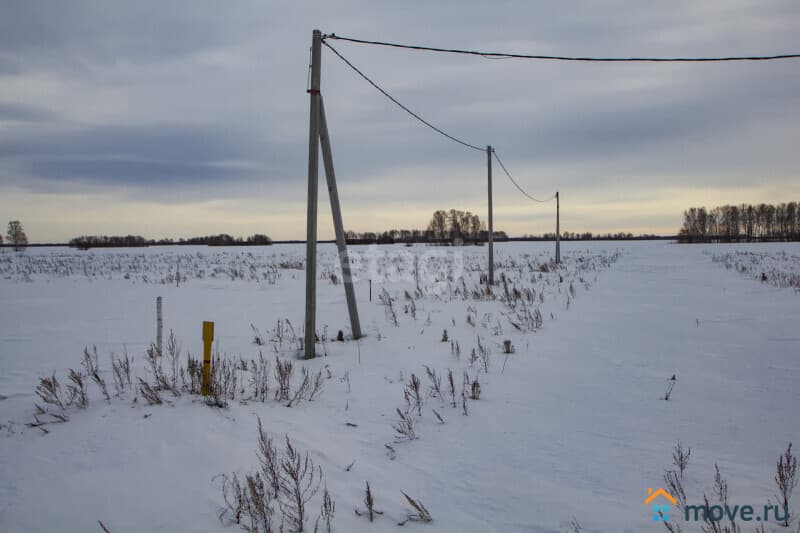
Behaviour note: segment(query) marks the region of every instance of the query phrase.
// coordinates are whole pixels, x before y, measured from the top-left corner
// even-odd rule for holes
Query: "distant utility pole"
[[[488,285],[494,285],[494,264],[493,241],[493,211],[492,188],[492,157],[493,149],[489,144],[486,149],[487,156],[488,178]]]
[[[561,260],[560,251],[560,205],[559,192],[557,191],[555,196],[557,204],[556,229],[556,239],[555,256],[555,260],[556,264],[560,264]]]
[[[310,100],[307,225],[306,258],[306,291],[305,314],[304,355],[308,359],[315,357],[316,327],[316,270],[318,182],[319,152],[321,143],[337,245],[342,272],[353,338],[357,339],[362,336],[353,286],[334,171],[331,147],[320,89],[322,36],[320,30],[314,30],[312,35],[311,72],[309,91]]]

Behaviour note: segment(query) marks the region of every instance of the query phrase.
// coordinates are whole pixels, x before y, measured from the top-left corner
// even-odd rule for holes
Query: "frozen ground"
[[[496,256],[510,283],[511,302],[500,283],[489,298],[479,288],[485,248],[438,250],[425,247],[354,248],[360,262],[357,293],[366,339],[334,343],[337,330],[348,332],[342,285],[330,282],[336,272],[333,246],[321,246],[318,330],[328,340],[316,348],[328,356],[296,364],[331,374],[319,399],[288,408],[280,401],[246,401],[241,393],[223,409],[206,407],[195,395],[162,393],[165,404],[149,406],[131,391],[106,403],[92,382],[88,409],[66,408],[67,422],[31,429],[38,379],[55,373],[64,386],[68,368],[79,370],[83,348],[96,345],[102,374],[111,382],[109,354],[126,352],[135,357],[135,374],[147,379],[142,356],[155,335],[155,298],[163,296],[166,331],[173,329],[185,352],[201,353],[201,321],[216,321],[216,350],[230,358],[276,357],[272,339],[278,321],[288,319],[301,337],[303,290],[303,246],[240,249],[160,248],[82,252],[64,249],[30,249],[23,254],[0,252],[0,531],[100,531],[98,519],[112,532],[169,531],[238,531],[236,526],[221,526],[218,516],[223,504],[218,474],[256,469],[256,416],[279,441],[285,433],[321,467],[336,505],[334,531],[394,531],[408,509],[400,490],[422,501],[434,517],[430,524],[408,523],[400,531],[568,531],[574,516],[586,531],[665,531],[644,504],[647,487],[660,487],[676,441],[693,448],[684,486],[691,504],[711,494],[715,462],[728,480],[730,502],[758,506],[774,500],[774,462],[791,440],[800,446],[800,332],[800,294],[724,268],[711,257],[736,251],[763,254],[771,264],[797,266],[781,258],[800,255],[798,244],[691,246],[637,241],[633,243],[564,243],[566,263],[561,272],[538,272],[551,253],[550,244],[512,243],[497,246]],[[453,369],[459,391],[458,407],[426,395],[415,440],[398,442],[392,426],[405,403],[402,390],[413,372],[428,389],[424,364],[441,374]],[[462,415],[460,385],[464,369],[481,382],[481,398],[468,401],[469,416]],[[356,515],[368,479],[382,515],[373,523]],[[413,273],[415,254],[429,267],[418,295]],[[479,340],[488,352],[488,372],[470,357]],[[437,269],[462,267],[464,280],[447,281]],[[378,297],[386,288],[398,325]],[[321,503],[319,494],[310,504],[310,530]],[[291,357],[294,347],[288,339],[279,347],[280,357]],[[251,323],[259,329],[267,344],[256,347]],[[662,399],[674,373],[676,380],[669,402]],[[503,355],[503,340],[511,340],[516,353]],[[537,308],[543,317],[539,328],[534,313]]]

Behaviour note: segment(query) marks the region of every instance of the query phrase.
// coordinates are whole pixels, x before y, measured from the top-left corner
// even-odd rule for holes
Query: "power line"
[[[515,53],[493,52],[459,49],[452,49],[369,40],[338,36],[334,34],[325,34],[322,39],[335,39],[360,44],[374,45],[414,50],[479,56],[489,58],[525,59],[538,60],[551,60],[581,62],[720,62],[743,61],[759,61],[793,59],[800,59],[800,54],[793,54],[738,56],[708,57],[594,57],[572,56],[539,55]]]
[[[481,148],[451,135],[427,121],[404,105],[382,88],[348,60],[333,47],[323,39],[322,43],[327,47],[355,72],[395,104],[422,123],[440,134],[466,147],[483,152],[485,151],[485,148]]]
[[[365,74],[332,46],[323,40],[323,44],[327,47],[346,64],[360,76],[381,93],[398,106],[420,122],[442,135],[466,147],[483,152],[487,150],[485,149],[468,143],[450,134],[435,126],[411,110],[391,95]],[[553,200],[555,197],[544,200],[538,199],[527,193],[514,179],[497,154],[496,150],[492,149],[492,154],[497,161],[508,178],[522,194],[531,200],[536,202],[545,203]]]
[[[534,202],[545,203],[549,202],[555,199],[555,195],[548,199],[538,199],[532,196],[525,191],[514,179],[504,165],[497,154],[496,150],[493,149],[492,151],[495,158],[506,175],[509,179],[516,187],[522,194]]]

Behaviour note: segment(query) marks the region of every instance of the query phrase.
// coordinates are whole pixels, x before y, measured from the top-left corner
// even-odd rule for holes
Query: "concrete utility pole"
[[[488,260],[488,285],[494,285],[494,264],[493,241],[493,211],[492,188],[492,155],[493,149],[489,144],[486,149],[487,156],[488,176]]]
[[[557,191],[555,196],[557,203],[556,231],[556,237],[555,260],[556,264],[560,264],[561,260],[560,255],[560,207],[559,192]]]
[[[328,188],[337,246],[340,262],[353,338],[358,339],[362,337],[350,266],[343,226],[341,210],[335,176],[331,146],[323,99],[320,95],[320,138],[325,171]]]
[[[319,130],[320,114],[320,82],[321,34],[320,30],[314,30],[312,38],[310,86],[308,90],[310,100],[308,175],[307,224],[306,251],[306,290],[305,313],[304,355],[306,359],[315,358],[316,288],[317,209],[318,199],[318,166],[320,134]]]
[[[320,92],[320,68],[322,36],[320,30],[314,30],[312,38],[312,50],[311,77],[309,90],[310,100],[308,178],[307,232],[306,253],[306,292],[304,354],[306,360],[315,357],[316,295],[316,255],[317,233],[318,182],[319,152],[321,146],[334,226],[352,333],[354,340],[362,337],[348,254],[336,181],[330,140],[323,102]]]

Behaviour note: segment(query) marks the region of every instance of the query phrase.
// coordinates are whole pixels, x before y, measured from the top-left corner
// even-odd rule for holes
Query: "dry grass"
[[[367,516],[370,522],[373,522],[376,516],[384,514],[383,512],[376,509],[375,504],[374,497],[372,493],[371,488],[368,481],[366,483],[365,495],[364,498],[365,510],[354,509],[357,516]]]
[[[219,517],[223,523],[236,524],[246,531],[254,533],[269,533],[276,531],[272,524],[279,518],[281,523],[277,530],[297,532],[305,531],[307,519],[307,505],[317,493],[323,481],[322,469],[315,465],[308,454],[299,451],[286,435],[284,449],[279,452],[271,437],[267,436],[259,417],[258,424],[258,447],[257,454],[260,466],[259,470],[242,477],[235,473],[221,476],[223,498],[225,505]],[[327,530],[331,532],[335,508],[333,500],[326,488],[323,494],[320,515],[316,522],[316,532],[320,519],[324,520]]]
[[[65,405],[60,385],[56,377],[55,373],[50,377],[41,378],[35,392],[38,397],[46,404],[57,406],[61,409],[64,409]]]
[[[428,523],[432,521],[432,517],[430,513],[421,501],[413,499],[403,491],[401,491],[406,500],[413,510],[413,512],[407,513],[407,518],[398,523],[399,526],[404,526],[408,521]]]
[[[673,456],[673,463],[678,469],[678,473],[681,478],[683,478],[684,471],[686,470],[691,454],[691,448],[684,449],[682,443],[679,441],[676,445],[673,451],[672,458]]]
[[[776,470],[775,481],[779,491],[779,500],[786,512],[783,526],[788,527],[789,523],[789,515],[788,510],[792,493],[797,483],[797,457],[792,454],[792,443],[790,442],[785,453],[780,456],[776,465]]]
[[[417,438],[415,427],[416,423],[412,415],[407,411],[403,412],[398,407],[396,410],[399,420],[392,425],[396,433],[396,438],[398,439],[413,440]]]

